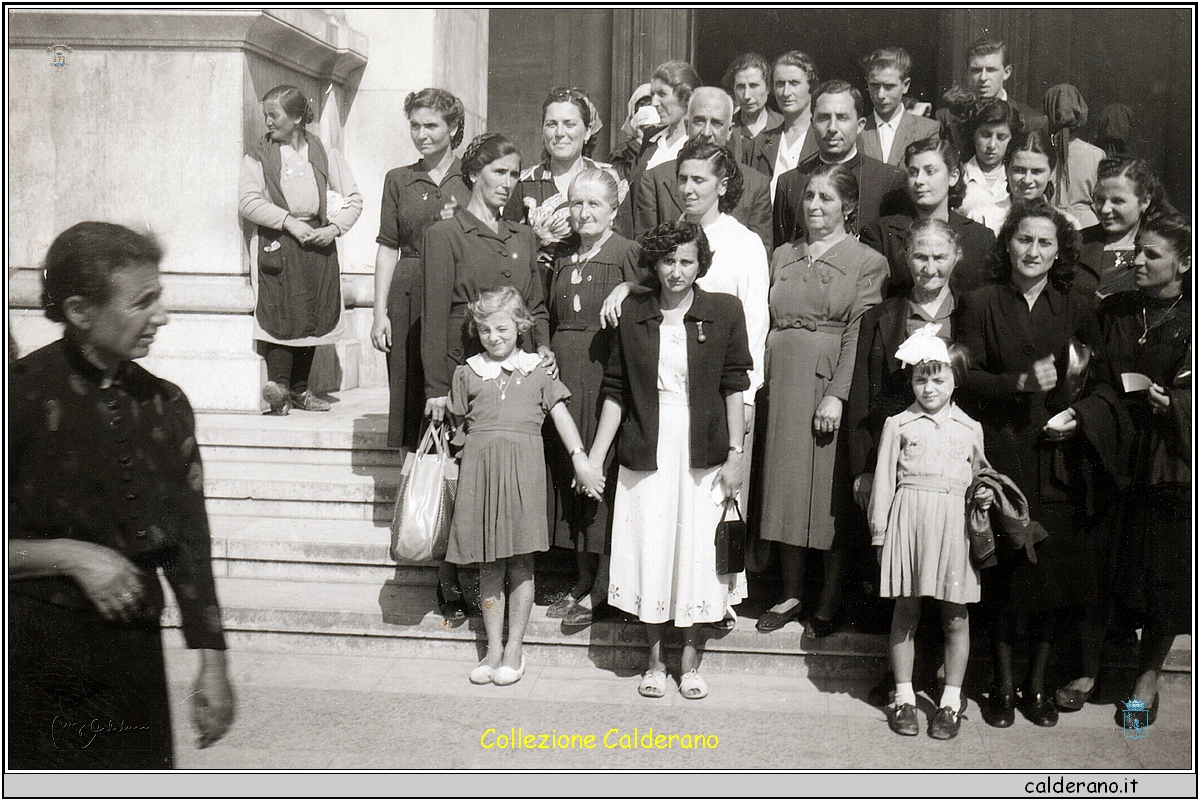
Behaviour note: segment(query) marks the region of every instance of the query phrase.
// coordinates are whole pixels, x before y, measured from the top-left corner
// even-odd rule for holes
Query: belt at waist
[[[921,490],[940,492],[965,497],[969,485],[942,477],[934,476],[914,476],[902,476],[898,482],[898,488],[911,488]]]
[[[542,437],[542,428],[540,424],[519,424],[510,422],[503,425],[476,424],[471,426],[466,437],[476,434],[509,434],[517,436],[529,436]]]
[[[560,321],[555,326],[555,332],[566,331],[587,331],[596,332],[601,330],[599,324],[586,323],[582,321]]]
[[[779,329],[803,329],[828,333],[841,333],[846,327],[846,323],[839,321],[823,321],[817,322],[806,320],[797,320],[793,321],[782,322],[774,324],[774,328]]]

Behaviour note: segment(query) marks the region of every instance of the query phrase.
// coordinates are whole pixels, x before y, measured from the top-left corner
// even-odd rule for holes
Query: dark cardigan
[[[690,426],[690,467],[703,470],[726,462],[729,444],[725,398],[733,393],[749,389],[749,372],[753,363],[749,349],[742,303],[735,296],[706,292],[695,286],[693,302],[684,319],[687,336],[688,383]],[[642,471],[656,470],[659,419],[658,384],[659,335],[662,318],[658,292],[635,293],[625,300],[617,333],[618,347],[613,349],[602,384],[602,395],[620,403],[624,413],[618,437],[617,460],[625,468]]]

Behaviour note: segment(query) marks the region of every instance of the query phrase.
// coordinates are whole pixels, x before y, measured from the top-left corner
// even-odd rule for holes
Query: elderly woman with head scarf
[[[1091,206],[1092,193],[1097,181],[1097,169],[1106,155],[1102,149],[1079,138],[1078,131],[1088,123],[1088,106],[1078,89],[1070,84],[1058,84],[1048,90],[1045,97],[1045,109],[1057,154],[1058,166],[1055,177],[1055,206],[1078,221],[1082,229],[1096,224],[1097,220]]]

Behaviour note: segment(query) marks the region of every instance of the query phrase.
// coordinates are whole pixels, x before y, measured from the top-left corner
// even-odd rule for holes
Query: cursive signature
[[[147,725],[140,726],[127,724],[123,721],[117,721],[94,718],[87,722],[82,723],[68,720],[56,715],[52,721],[52,739],[55,745],[59,744],[58,736],[63,732],[74,732],[79,739],[86,739],[86,743],[82,747],[86,749],[101,735],[121,733],[131,731],[149,731],[151,727]]]

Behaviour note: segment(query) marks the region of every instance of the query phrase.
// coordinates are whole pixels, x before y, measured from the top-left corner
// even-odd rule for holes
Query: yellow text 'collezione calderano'
[[[622,732],[617,728],[610,729],[602,735],[574,733],[560,733],[554,730],[548,733],[525,733],[523,728],[515,727],[506,733],[490,727],[481,734],[480,744],[483,749],[516,750],[593,750],[598,748],[630,750],[636,749],[665,750],[716,749],[719,745],[719,737],[714,734],[690,733],[682,734],[655,733],[653,727],[643,732],[636,727],[630,732]]]

